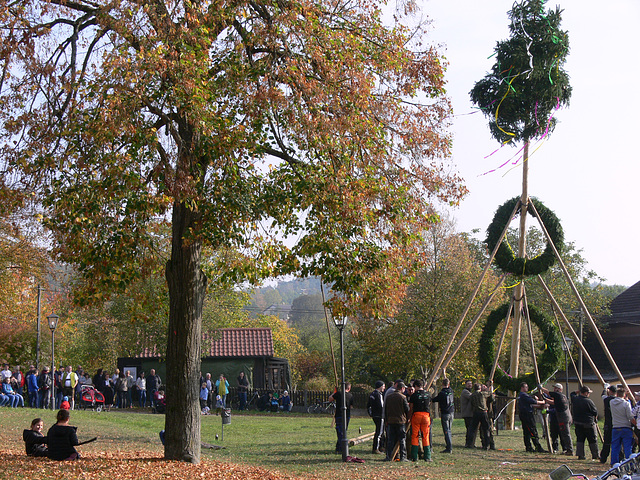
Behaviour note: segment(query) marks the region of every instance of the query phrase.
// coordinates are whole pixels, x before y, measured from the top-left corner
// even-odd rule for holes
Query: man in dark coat
[[[588,396],[593,392],[588,386],[583,385],[578,392],[571,392],[571,400],[576,437],[576,454],[579,459],[585,459],[585,441],[588,441],[593,460],[600,460],[597,443],[596,428],[596,424],[598,412],[594,403]]]
[[[540,445],[533,408],[536,408],[545,404],[545,400],[539,400],[528,394],[528,384],[523,382],[518,396],[519,416],[522,426],[525,448],[527,452],[546,452]]]
[[[616,386],[608,385],[605,384],[605,389],[602,395],[604,407],[604,412],[603,445],[600,454],[600,463],[606,463],[611,449],[612,437],[612,418],[610,404],[611,400],[615,398],[616,394]]]
[[[455,407],[454,402],[454,392],[450,387],[450,383],[449,379],[445,378],[442,381],[442,388],[436,397],[433,398],[433,403],[438,403],[440,412],[441,422],[446,448],[440,453],[452,453],[452,424],[454,416],[454,411]]]
[[[385,402],[385,416],[384,421],[388,426],[387,453],[385,461],[393,461],[393,453],[397,442],[400,446],[400,461],[407,461],[406,436],[406,432],[407,416],[410,410],[406,395],[404,395],[405,384],[401,381],[396,384],[396,390],[387,396]]]
[[[380,452],[383,428],[383,394],[385,387],[384,382],[379,380],[375,384],[375,388],[371,393],[368,400],[367,407],[368,414],[373,420],[376,428],[373,440],[372,453],[375,454],[382,453],[381,450]]]
[[[353,397],[350,392],[351,388],[351,383],[347,382],[345,384],[345,394],[346,416],[346,425],[343,426],[343,403],[342,392],[338,390],[327,399],[336,403],[335,418],[335,422],[337,438],[335,453],[342,453],[342,447],[343,439],[346,438],[350,417],[351,408],[353,407],[354,403]]]

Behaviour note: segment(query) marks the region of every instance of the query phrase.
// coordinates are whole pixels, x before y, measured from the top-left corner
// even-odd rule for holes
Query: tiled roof
[[[202,349],[202,357],[273,357],[274,355],[272,332],[270,328],[231,328],[227,329],[220,329],[213,335],[203,334]],[[156,347],[151,348],[146,348],[136,357],[141,358],[154,358],[159,356]]]
[[[203,357],[209,356],[214,357],[251,357],[274,356],[272,332],[270,328],[230,328],[228,329],[220,329],[215,337],[211,338],[205,335],[203,339]]]

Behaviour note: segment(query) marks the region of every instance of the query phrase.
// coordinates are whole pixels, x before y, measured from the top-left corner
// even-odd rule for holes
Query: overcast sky
[[[592,268],[610,284],[632,285],[640,280],[640,254],[636,251],[640,241],[640,216],[634,207],[639,197],[640,168],[637,141],[639,137],[640,85],[640,0],[564,0],[546,3],[548,9],[559,5],[564,11],[561,27],[569,33],[570,51],[566,65],[573,91],[569,106],[557,112],[558,124],[555,131],[529,159],[529,194],[538,198],[559,217],[564,228],[566,240],[575,242]],[[483,174],[498,167],[513,156],[519,148],[505,147],[486,159],[499,145],[490,135],[486,118],[472,107],[468,92],[492,67],[492,56],[496,41],[508,38],[508,12],[514,2],[510,0],[419,0],[423,13],[433,20],[429,36],[432,41],[443,45],[442,50],[449,62],[447,74],[448,92],[453,102],[455,118],[452,130],[454,136],[453,160],[471,192],[454,214],[460,231],[481,230],[482,239],[497,207],[521,192],[522,169],[508,165],[493,173]]]

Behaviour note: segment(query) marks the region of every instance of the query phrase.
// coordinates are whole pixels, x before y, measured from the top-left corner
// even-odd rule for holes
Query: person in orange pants
[[[415,380],[413,384],[415,391],[409,399],[411,424],[412,433],[411,434],[411,459],[417,462],[419,449],[419,437],[421,432],[424,452],[424,460],[429,462],[432,461],[431,455],[430,434],[430,429],[431,423],[430,412],[431,396],[429,392],[425,391],[421,380]]]

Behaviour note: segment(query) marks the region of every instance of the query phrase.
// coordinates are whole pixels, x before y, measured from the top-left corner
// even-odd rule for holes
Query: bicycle
[[[640,479],[640,453],[633,454],[627,459],[614,465],[604,473],[594,478],[593,480],[605,480],[609,478],[614,478],[630,480]],[[575,473],[566,465],[562,465],[550,473],[548,477],[552,480],[567,480],[572,477],[580,477],[586,480],[590,480],[588,476],[580,473]]]
[[[257,391],[254,391],[247,400],[245,407],[245,410],[256,410],[258,401],[260,397]],[[232,410],[240,411],[240,399],[236,396],[233,400],[231,404]]]
[[[316,399],[316,403],[314,405],[310,405],[307,409],[307,413],[313,414],[320,413],[327,413],[332,415],[335,414],[336,406],[335,402],[331,401],[323,402],[319,399]]]

